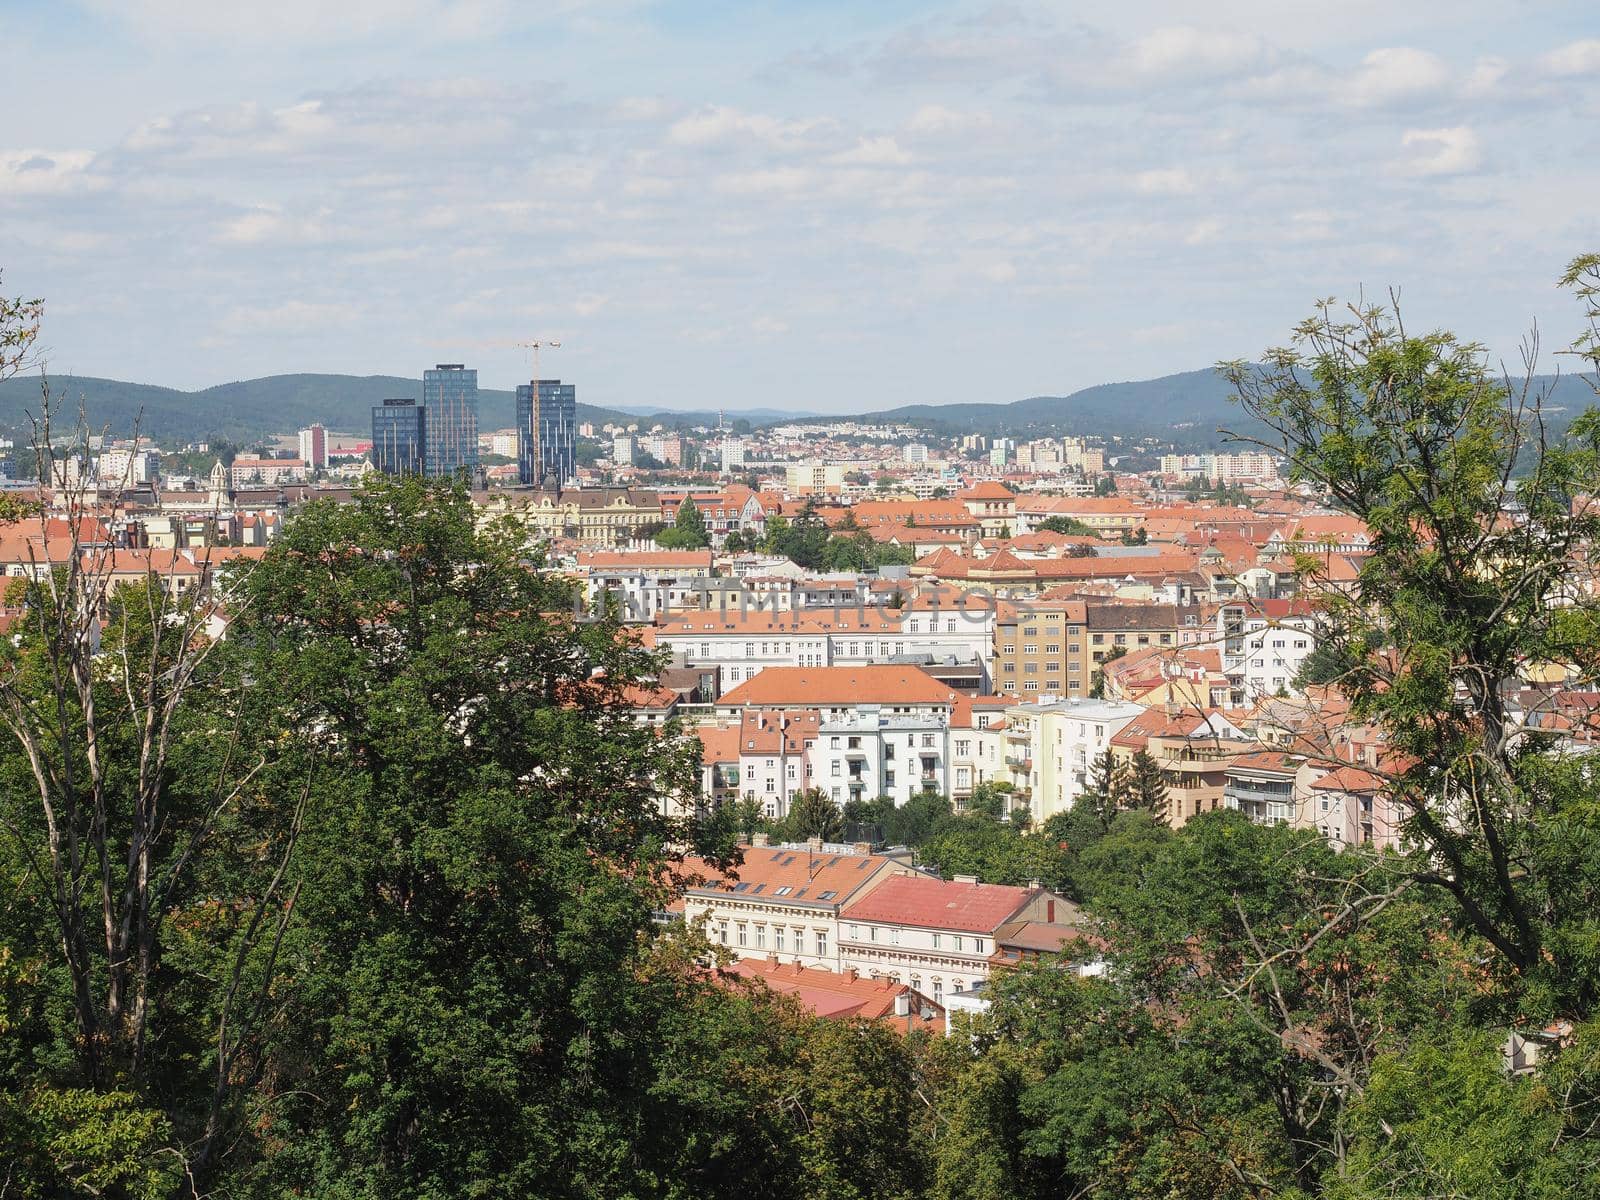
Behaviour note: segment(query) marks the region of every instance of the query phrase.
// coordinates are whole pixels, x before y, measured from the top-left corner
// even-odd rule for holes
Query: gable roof
[[[952,690],[918,667],[907,665],[865,665],[826,667],[767,667],[720,698],[719,706],[843,707],[864,704],[906,705],[952,705]]]
[[[840,914],[841,919],[865,922],[869,921],[925,927],[991,933],[1002,924],[1012,919],[1035,893],[1032,889],[1005,885],[943,881],[921,876],[906,876],[888,878],[865,897],[848,905]]]
[[[829,907],[840,906],[885,870],[909,869],[887,857],[873,854],[840,853],[790,846],[744,848],[742,864],[724,873],[700,858],[685,858],[681,877],[701,876],[706,882],[685,887],[685,895],[713,896],[738,894],[742,901]]]

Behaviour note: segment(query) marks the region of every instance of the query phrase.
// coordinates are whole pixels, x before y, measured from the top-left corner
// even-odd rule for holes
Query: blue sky
[[[1578,311],[1553,285],[1571,255],[1600,247],[1600,18],[1592,3],[1195,3],[1037,4],[516,3],[511,0],[79,0],[9,0],[0,10],[13,117],[0,135],[0,263],[7,292],[45,296],[50,370],[191,387],[285,371],[415,374],[437,360],[475,364],[485,385],[509,386],[529,372],[520,340],[562,339],[543,372],[575,380],[589,403],[856,411],[910,402],[1000,401],[1194,368],[1279,343],[1319,297],[1400,288],[1410,324],[1451,327],[1509,355],[1532,321],[1552,348],[1576,333]]]

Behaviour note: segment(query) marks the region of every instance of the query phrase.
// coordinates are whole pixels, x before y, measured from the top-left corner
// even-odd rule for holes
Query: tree
[[[1146,530],[1142,525],[1133,530],[1124,533],[1121,538],[1122,544],[1132,546],[1145,545],[1148,540],[1148,535]]]
[[[605,1193],[633,1192],[656,1166],[617,1149],[643,1138],[664,1013],[646,936],[665,897],[666,845],[699,843],[699,828],[661,815],[660,796],[691,794],[697,777],[694,749],[676,732],[635,726],[622,693],[658,663],[607,622],[574,623],[564,582],[526,567],[527,531],[514,520],[481,524],[464,488],[409,479],[377,482],[345,508],[323,501],[302,508],[248,580],[247,601],[236,634],[259,690],[282,713],[290,743],[318,756],[297,872],[296,918],[285,934],[285,951],[297,964],[295,986],[272,993],[276,1021],[252,1056],[255,1111],[271,1111],[270,1136],[259,1147],[257,1179],[276,1191],[403,1196],[473,1185],[502,1190],[558,1171]]]
[[[1102,497],[1114,495],[1117,490],[1115,476],[1111,474],[1104,474],[1096,482],[1094,490],[1095,495]]]
[[[1269,352],[1262,365],[1224,364],[1244,410],[1269,431],[1260,441],[1287,458],[1291,480],[1314,484],[1369,527],[1375,549],[1359,570],[1360,602],[1329,589],[1328,660],[1343,665],[1337,685],[1351,700],[1353,717],[1382,726],[1396,755],[1413,765],[1395,771],[1386,785],[1406,810],[1405,833],[1431,852],[1410,879],[1453,896],[1464,921],[1493,947],[1513,987],[1540,981],[1557,1010],[1584,1009],[1600,991],[1600,977],[1568,931],[1579,918],[1567,883],[1574,861],[1600,861],[1600,842],[1562,832],[1589,791],[1522,734],[1503,688],[1526,662],[1563,662],[1574,687],[1600,678],[1600,604],[1567,586],[1582,550],[1600,537],[1600,510],[1580,499],[1600,490],[1600,419],[1591,408],[1560,436],[1551,429],[1532,377],[1515,386],[1490,375],[1482,349],[1444,332],[1411,335],[1395,312],[1377,305],[1341,311],[1327,301],[1296,329],[1293,346]],[[1310,586],[1318,585],[1321,567],[1308,555],[1301,565]]]
[[[843,817],[838,805],[817,787],[800,791],[792,800],[784,826],[786,840],[798,842],[817,837],[825,842],[836,842],[843,831]]]
[[[1092,761],[1086,787],[1072,807],[1094,815],[1102,831],[1108,829],[1118,809],[1123,806],[1128,784],[1127,772],[1109,751],[1104,751]]]
[[[0,381],[20,373],[32,364],[34,350],[41,328],[44,307],[43,300],[18,297],[7,297],[0,292]]]
[[[659,534],[656,539],[658,544],[669,549],[702,549],[710,546],[710,538],[703,516],[698,505],[691,496],[686,496],[679,504],[673,526]]]
[[[1091,676],[1091,682],[1089,694],[1091,698],[1104,698],[1105,690],[1105,682],[1104,667],[1126,655],[1126,647],[1120,646],[1114,646],[1103,658],[1100,666],[1095,669]]]
[[[1047,518],[1036,525],[1035,530],[1081,537],[1099,537],[1098,532],[1080,520],[1066,516],[1058,515]]]
[[[1164,771],[1146,750],[1140,749],[1130,758],[1122,783],[1122,788],[1118,800],[1121,807],[1137,809],[1149,812],[1158,819],[1165,820],[1168,800],[1168,782]]]

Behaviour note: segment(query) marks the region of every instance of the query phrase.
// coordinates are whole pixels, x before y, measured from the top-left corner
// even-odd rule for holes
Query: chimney
[[[760,848],[769,846],[769,834],[757,832],[751,835],[750,844],[754,848]]]
[[[911,1013],[911,995],[909,991],[900,991],[895,998],[895,1015],[908,1017]]]
[[[809,851],[816,852],[820,852],[823,844],[822,838],[814,836],[807,839],[807,845]]]
[[[849,982],[856,982],[858,979],[858,970],[852,967],[846,970],[845,977]]]
[[[970,884],[975,885],[979,882],[975,875],[967,874],[957,874],[953,876],[953,882],[960,884]]]
[[[862,841],[851,844],[852,851],[861,855],[870,855],[872,850],[872,844],[869,842]]]
[[[1036,877],[1029,880],[1027,886],[1031,890],[1042,890],[1042,881]]]

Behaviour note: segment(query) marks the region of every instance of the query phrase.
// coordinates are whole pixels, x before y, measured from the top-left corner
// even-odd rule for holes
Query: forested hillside
[[[51,376],[50,386],[63,410],[75,413],[81,401],[95,430],[107,425],[114,434],[128,434],[137,422],[142,431],[164,442],[180,444],[211,435],[244,442],[267,435],[290,434],[318,420],[333,431],[359,434],[370,430],[370,408],[388,398],[421,398],[421,380],[396,377],[295,374],[274,376],[219,385],[196,392],[89,377]],[[41,391],[39,378],[27,375],[0,381],[0,427],[26,431],[29,412],[38,412]],[[480,427],[485,430],[513,426],[515,418],[513,391],[480,389]],[[629,420],[624,415],[579,403],[579,421]]]

